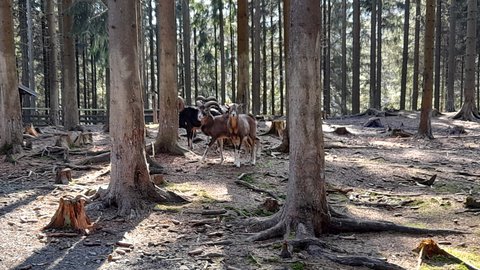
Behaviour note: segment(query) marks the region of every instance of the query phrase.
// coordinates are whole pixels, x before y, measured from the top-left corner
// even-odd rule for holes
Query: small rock
[[[468,245],[464,242],[460,243],[456,246],[461,247],[465,247]]]
[[[181,222],[177,220],[173,219],[170,221],[175,225],[179,225]]]
[[[89,250],[88,254],[94,256],[98,255],[97,254],[96,252],[90,251]]]
[[[116,253],[120,255],[125,255],[126,253],[126,251],[121,249],[116,249]]]
[[[181,266],[180,266],[179,270],[189,270],[189,268],[187,266],[183,265]]]
[[[340,239],[349,240],[357,240],[357,238],[353,235],[349,236],[339,236]]]
[[[114,262],[119,260],[122,258],[119,256],[114,256],[111,254],[109,254],[107,260],[110,262]]]

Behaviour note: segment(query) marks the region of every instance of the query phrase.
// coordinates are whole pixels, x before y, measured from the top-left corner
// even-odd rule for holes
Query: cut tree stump
[[[369,118],[367,122],[363,124],[363,127],[382,128],[384,128],[384,126],[381,122],[381,121],[379,117],[371,117],[373,118]]]
[[[266,133],[262,134],[262,136],[267,135],[272,135],[280,137],[282,137],[285,129],[286,121],[284,120],[273,120],[270,128]]]
[[[73,143],[70,134],[62,134],[58,136],[55,143],[55,146],[62,147],[68,149],[73,145]]]
[[[93,134],[90,132],[83,132],[78,135],[78,136],[74,141],[73,145],[79,147],[94,143],[93,142]]]
[[[352,133],[345,128],[347,127],[338,127],[332,132],[338,135],[352,135]]]
[[[49,224],[43,228],[44,230],[51,229],[67,229],[77,231],[81,233],[88,233],[92,229],[93,225],[90,219],[87,215],[85,211],[85,199],[81,197],[74,198],[70,197],[64,197],[60,199],[59,206],[57,210],[51,220]]]
[[[55,184],[65,184],[65,185],[72,181],[72,178],[71,169],[67,168],[63,168],[65,169],[61,169],[57,170],[56,175]]]

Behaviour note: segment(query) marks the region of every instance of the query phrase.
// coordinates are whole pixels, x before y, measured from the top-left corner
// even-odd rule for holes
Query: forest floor
[[[244,241],[248,233],[239,224],[246,218],[270,214],[261,206],[270,195],[254,191],[236,183],[239,177],[254,186],[270,191],[278,197],[280,204],[284,203],[288,176],[288,155],[270,150],[280,143],[280,138],[272,136],[260,136],[262,147],[255,166],[247,165],[237,168],[233,166],[233,151],[227,147],[225,164],[219,164],[219,155],[212,150],[206,163],[200,161],[205,147],[206,139],[195,144],[195,153],[183,157],[158,154],[155,159],[165,167],[165,188],[188,198],[192,202],[183,206],[154,205],[143,215],[134,219],[121,218],[115,215],[115,209],[87,210],[88,215],[96,225],[94,231],[87,236],[55,237],[41,229],[49,223],[58,206],[59,198],[66,195],[88,194],[109,183],[109,163],[98,163],[88,170],[72,169],[73,181],[68,185],[55,185],[55,169],[65,166],[61,157],[53,155],[32,156],[55,143],[55,134],[62,132],[52,127],[45,127],[41,136],[33,141],[33,149],[24,153],[17,164],[7,163],[4,156],[0,156],[0,269],[287,269],[365,269],[358,267],[348,267],[310,256],[305,251],[293,252],[292,258],[286,259],[279,257],[281,239],[252,243]],[[412,251],[423,239],[432,238],[452,253],[480,267],[480,212],[468,212],[464,205],[467,196],[480,198],[480,124],[453,120],[446,115],[432,119],[434,139],[430,141],[409,137],[392,137],[386,127],[399,128],[415,134],[418,126],[418,112],[401,112],[399,116],[379,117],[385,128],[366,128],[362,126],[370,116],[328,119],[324,123],[328,201],[338,210],[358,218],[385,220],[415,227],[453,229],[463,231],[465,235],[414,235],[394,233],[351,233],[322,235],[321,239],[345,255],[362,255],[382,258],[408,269],[416,269],[418,254]],[[73,149],[70,154],[70,164],[76,164],[87,157],[71,154],[76,151],[97,151],[108,150],[108,134],[103,133],[100,126],[87,126],[93,133],[93,144],[84,149]],[[439,260],[429,262],[431,269],[465,269],[449,261]],[[420,186],[414,179],[428,179],[434,175],[438,176],[432,186]],[[353,134],[344,136],[333,134],[334,127],[345,127]],[[156,134],[155,126],[148,126],[147,140],[152,142]],[[225,210],[224,214],[213,216],[202,215],[207,210]],[[259,122],[259,134],[267,130],[269,122]],[[465,127],[466,134],[455,134],[454,125]],[[181,136],[181,144],[186,145],[186,138]],[[124,247],[117,246],[120,240]]]

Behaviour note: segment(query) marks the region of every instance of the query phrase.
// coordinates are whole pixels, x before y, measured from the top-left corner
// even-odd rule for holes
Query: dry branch
[[[274,193],[271,191],[260,188],[257,187],[249,183],[242,180],[235,180],[235,183],[246,187],[251,189],[254,191],[262,193],[265,193],[269,195],[274,198],[274,199],[279,200],[278,196]]]

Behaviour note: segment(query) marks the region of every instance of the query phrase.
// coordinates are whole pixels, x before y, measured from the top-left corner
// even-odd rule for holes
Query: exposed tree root
[[[479,121],[480,119],[480,115],[474,103],[473,102],[467,103],[469,102],[465,103],[464,104],[461,110],[455,115],[451,118],[454,119],[466,121]]]
[[[184,148],[177,143],[174,144],[162,145],[156,143],[155,146],[155,151],[160,153],[164,153],[181,156],[185,156],[185,154],[189,152],[189,150]]]
[[[314,233],[311,226],[306,226],[302,223],[295,223],[284,216],[285,208],[282,208],[279,212],[268,218],[263,220],[257,219],[249,220],[249,228],[257,232],[247,238],[247,241],[260,241],[284,236],[286,239],[290,237],[290,230],[296,227],[296,239],[287,241],[293,248],[306,250],[313,256],[320,256],[343,265],[368,267],[374,269],[403,269],[402,267],[388,262],[382,259],[363,256],[340,256],[333,253],[344,253],[344,251],[328,244],[314,237]],[[333,232],[375,232],[388,231],[401,233],[420,234],[461,234],[465,232],[451,230],[427,229],[408,227],[385,221],[375,221],[361,220],[350,218],[343,214],[336,211],[329,206],[329,210],[333,210],[332,215],[326,231]]]
[[[97,164],[95,163],[109,162],[110,160],[110,152],[106,152],[83,160],[78,163],[78,165]]]
[[[380,221],[362,220],[350,218],[332,218],[329,228],[330,231],[335,232],[382,232],[386,231],[402,233],[419,234],[463,234],[464,232],[453,230],[435,229],[431,229],[417,228],[399,225],[391,222],[384,221]]]

